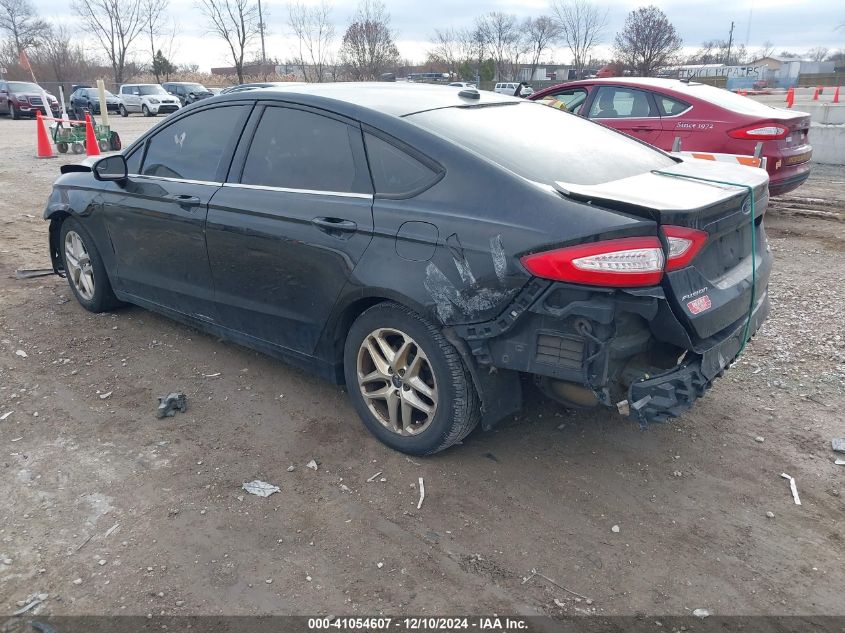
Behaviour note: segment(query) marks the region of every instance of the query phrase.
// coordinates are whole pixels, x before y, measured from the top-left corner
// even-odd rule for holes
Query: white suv
[[[494,88],[494,92],[514,96],[516,95],[517,89],[521,84],[518,82],[503,82],[501,83],[497,83]],[[534,93],[534,89],[529,86],[523,84],[518,96],[526,97]]]
[[[143,114],[147,116],[155,116],[160,113],[168,114],[180,109],[181,104],[178,98],[168,94],[160,84],[125,84],[120,86],[119,94],[121,115],[125,117],[134,112]]]

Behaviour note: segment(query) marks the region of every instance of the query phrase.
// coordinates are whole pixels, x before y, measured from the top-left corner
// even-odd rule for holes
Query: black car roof
[[[396,82],[343,82],[337,83],[294,84],[289,88],[277,85],[253,90],[247,93],[237,92],[216,97],[216,99],[242,99],[247,95],[252,98],[271,100],[280,97],[305,104],[318,105],[322,102],[338,113],[353,116],[359,115],[361,108],[399,117],[417,112],[447,107],[488,105],[521,102],[518,98],[503,95],[490,91],[478,90],[478,99],[459,96],[461,92],[467,90],[443,85]]]

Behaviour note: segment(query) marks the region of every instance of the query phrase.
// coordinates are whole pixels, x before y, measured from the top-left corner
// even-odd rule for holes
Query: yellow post
[[[102,79],[97,79],[97,86],[100,105],[100,111],[101,123],[106,126],[109,126],[109,121],[107,105],[105,94],[105,87]]]

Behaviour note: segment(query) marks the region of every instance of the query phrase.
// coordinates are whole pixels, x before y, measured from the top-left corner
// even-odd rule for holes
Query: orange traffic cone
[[[840,88],[838,85],[835,90],[833,98],[832,103],[839,103],[840,95]]]
[[[787,108],[792,108],[794,104],[794,99],[795,95],[793,87],[790,87],[787,92],[786,98]]]
[[[86,151],[88,157],[101,155],[90,114],[86,113],[85,117],[86,125]]]
[[[36,111],[37,135],[37,158],[51,158],[55,157],[43,119],[40,111]]]
[[[813,95],[812,100],[816,101],[819,99],[820,91],[821,91],[820,87],[816,87]]]

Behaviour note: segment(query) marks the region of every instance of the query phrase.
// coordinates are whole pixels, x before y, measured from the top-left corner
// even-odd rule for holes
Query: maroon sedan
[[[0,113],[9,114],[14,119],[18,119],[24,116],[35,116],[37,110],[44,114],[43,95],[46,93],[53,116],[59,116],[60,112],[59,102],[54,96],[46,92],[39,86],[32,82],[0,80]]]
[[[554,99],[565,105],[567,110],[601,123],[667,151],[671,150],[678,138],[682,150],[747,155],[754,154],[758,143],[762,143],[762,154],[767,160],[771,195],[783,194],[800,186],[809,177],[812,148],[807,141],[811,117],[805,113],[771,107],[725,90],[692,81],[621,77],[570,82],[534,93],[529,98],[536,101]]]

